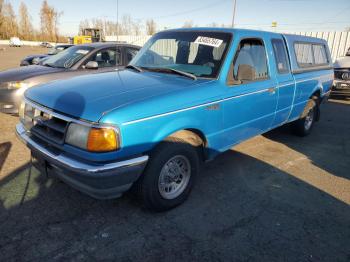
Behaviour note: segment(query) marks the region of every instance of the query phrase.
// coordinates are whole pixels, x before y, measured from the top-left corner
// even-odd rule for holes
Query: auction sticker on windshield
[[[77,50],[76,53],[85,55],[86,54],[90,51],[89,50],[79,49],[81,50]]]
[[[202,36],[198,36],[194,43],[199,44],[215,47],[219,47],[222,44],[223,40],[214,38],[206,37]]]

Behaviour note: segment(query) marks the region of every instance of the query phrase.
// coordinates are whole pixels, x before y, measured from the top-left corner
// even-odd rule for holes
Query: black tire
[[[144,172],[138,181],[134,184],[133,191],[139,201],[141,201],[144,206],[149,209],[157,212],[169,210],[179,205],[185,201],[189,195],[193,186],[195,179],[199,170],[199,157],[197,149],[182,139],[170,137],[158,145],[153,151],[150,156],[150,158]],[[159,187],[159,181],[162,169],[170,160],[177,156],[182,156],[187,159],[190,164],[190,174],[189,179],[181,194],[172,199],[167,199],[162,196]]]
[[[319,106],[317,102],[317,100],[311,99],[308,103],[303,114],[304,116],[301,118],[297,120],[292,123],[292,129],[293,133],[299,136],[303,137],[309,135],[311,132],[315,122],[319,117]]]

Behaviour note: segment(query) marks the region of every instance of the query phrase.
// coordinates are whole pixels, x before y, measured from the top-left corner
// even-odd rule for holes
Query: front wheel
[[[310,134],[315,122],[317,118],[318,111],[319,109],[317,104],[315,100],[310,100],[306,106],[306,110],[303,117],[295,121],[292,126],[293,130],[294,133],[299,136],[306,136]]]
[[[175,207],[184,202],[190,193],[194,183],[194,181],[199,169],[199,157],[196,148],[185,141],[181,139],[170,137],[161,143],[151,154],[150,159],[142,176],[136,183],[134,186],[137,196],[147,208],[156,211],[164,211]]]

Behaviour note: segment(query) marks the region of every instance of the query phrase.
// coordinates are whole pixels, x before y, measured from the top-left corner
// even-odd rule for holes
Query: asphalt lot
[[[48,48],[36,47],[31,47],[27,46],[21,47],[10,47],[6,45],[0,45],[0,71],[7,69],[13,68],[19,66],[20,62],[24,57],[28,55],[39,54],[44,54],[48,52],[49,50]]]
[[[34,168],[30,169],[30,153],[15,136],[14,127],[18,118],[0,113],[0,261],[97,260],[138,261],[282,261],[350,261],[350,255],[350,101],[334,100],[322,106],[321,120],[316,125],[311,136],[302,138],[291,135],[288,127],[283,127],[245,142],[218,157],[203,168],[191,196],[182,206],[165,213],[152,213],[143,209],[128,196],[116,200],[102,201],[95,200],[78,192],[59,181],[41,174]],[[0,68],[9,67],[2,64],[7,60],[0,59]]]

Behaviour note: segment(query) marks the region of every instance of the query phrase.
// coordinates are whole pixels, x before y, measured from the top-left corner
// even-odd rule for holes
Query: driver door
[[[227,90],[223,100],[224,114],[224,119],[223,123],[224,127],[223,140],[224,145],[227,145],[227,148],[244,140],[267,131],[271,126],[274,119],[278,96],[276,89],[276,82],[274,78],[269,75],[271,71],[269,67],[265,42],[263,39],[251,38],[241,40],[231,65],[231,68],[227,80]]]

